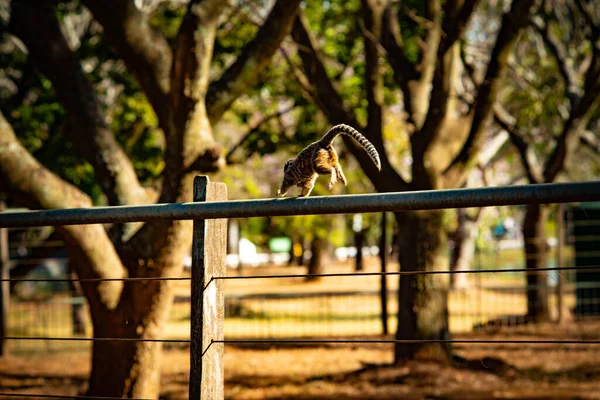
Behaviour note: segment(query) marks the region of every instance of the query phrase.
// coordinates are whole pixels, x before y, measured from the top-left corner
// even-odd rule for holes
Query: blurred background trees
[[[382,159],[382,171],[377,173],[366,153],[348,138],[335,142],[350,184],[334,187],[333,194],[443,189],[470,186],[584,180],[598,176],[599,54],[600,10],[590,0],[428,1],[200,1],[124,0],[43,1],[23,0],[0,7],[2,30],[0,53],[0,150],[0,188],[11,204],[38,209],[190,201],[191,175],[200,172],[227,183],[230,199],[272,197],[280,181],[284,163],[338,122],[355,126],[377,147]],[[74,269],[79,277],[157,277],[178,275],[192,242],[189,222],[59,228],[68,245]],[[402,270],[469,269],[476,242],[493,219],[484,209],[401,213],[395,215],[398,258]],[[81,285],[90,305],[95,336],[158,338],[172,298],[168,284],[107,283]],[[157,386],[144,384],[155,377],[160,348],[157,344],[95,343],[89,395],[156,397]],[[306,217],[239,220],[243,236],[264,247],[273,236],[289,236],[312,254],[307,272],[325,272],[332,247],[353,244],[352,216]],[[400,282],[397,339],[441,339],[448,338],[447,275],[403,277]],[[546,218],[547,207],[527,207],[522,228],[528,269],[547,266]],[[529,319],[547,320],[547,293],[537,289],[547,274],[529,274]],[[450,351],[449,347],[396,346],[397,363],[429,350],[445,359]],[[377,243],[379,216],[362,216],[369,246]],[[105,359],[118,352],[123,355],[120,366],[107,370]],[[313,195],[329,195],[325,180],[319,181]],[[121,377],[105,384],[107,374]],[[144,357],[143,369],[135,366]]]

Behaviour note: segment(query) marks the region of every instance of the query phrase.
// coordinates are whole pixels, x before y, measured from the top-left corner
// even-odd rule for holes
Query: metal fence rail
[[[222,398],[224,391],[222,345],[229,343],[428,343],[492,343],[598,345],[600,340],[505,340],[479,339],[475,340],[457,339],[430,340],[350,339],[224,339],[223,334],[223,283],[225,279],[287,278],[295,275],[248,276],[225,277],[225,218],[380,212],[536,204],[596,201],[600,199],[600,182],[549,184],[503,187],[357,195],[237,201],[225,201],[224,184],[210,184],[206,177],[196,177],[194,203],[108,207],[0,213],[0,228],[71,225],[101,223],[143,222],[193,219],[195,223],[191,286],[191,339],[163,339],[88,337],[69,338],[12,336],[0,338],[8,340],[97,341],[114,341],[190,343],[190,398]],[[312,276],[334,276],[450,274],[457,271],[398,272],[346,274],[317,274]],[[77,279],[83,281],[119,280],[124,281],[143,280],[181,280],[190,278],[169,277],[153,278],[134,278]],[[542,269],[548,271],[580,269],[599,269],[595,266],[587,267],[559,267]],[[472,270],[459,273],[478,273],[491,272]],[[73,279],[47,279],[51,281],[70,281]],[[524,269],[512,269],[513,272],[524,272]],[[204,314],[205,309],[212,311]]]
[[[442,209],[553,203],[582,202],[600,200],[600,181],[592,182],[544,184],[518,186],[422,191],[394,193],[333,196],[233,201],[214,201],[198,203],[183,203],[137,206],[120,206],[21,212],[0,212],[0,227],[29,227],[51,225],[70,225],[104,223],[145,222],[170,220],[203,219],[324,214],[333,214]]]

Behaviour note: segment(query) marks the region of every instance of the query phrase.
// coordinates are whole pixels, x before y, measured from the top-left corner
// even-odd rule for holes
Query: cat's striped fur
[[[344,134],[353,138],[359,145],[365,149],[379,170],[381,169],[381,165],[379,155],[374,146],[361,134],[355,129],[350,126],[343,124],[339,124],[334,126],[324,135],[322,139],[311,144],[301,151],[299,155],[294,159],[288,160],[284,167],[284,176],[280,188],[277,193],[278,196],[284,196],[293,185],[301,187],[300,197],[308,196],[312,190],[318,175],[331,174],[331,179],[329,185],[330,190],[339,179],[345,186],[348,183],[339,163],[337,154],[332,145],[333,140],[340,134]]]

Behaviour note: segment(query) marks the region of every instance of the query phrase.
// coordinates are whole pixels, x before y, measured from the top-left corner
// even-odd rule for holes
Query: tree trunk
[[[80,303],[76,299],[81,297],[83,295],[80,288],[79,282],[74,280],[69,282],[69,286],[71,295],[71,308],[72,330],[72,334],[76,336],[79,335],[85,335],[85,313],[84,304]],[[70,262],[68,266],[69,270],[69,277],[72,279],[77,279],[77,276],[74,271],[71,270]]]
[[[289,257],[288,266],[302,266],[303,260],[302,261],[303,255],[303,238],[299,238],[296,236],[291,237],[292,243],[289,253]]]
[[[380,258],[382,277],[381,275],[380,294],[381,312],[382,332],[384,335],[388,335],[388,314],[387,277],[385,274],[387,271],[387,258],[389,250],[387,242],[387,216],[386,212],[382,212],[380,225],[381,227],[381,233],[379,247],[379,258]]]
[[[548,215],[548,207],[543,205],[527,205],[523,226],[523,234],[525,245],[526,268],[529,270],[527,274],[527,319],[537,322],[545,322],[550,321],[550,317],[548,299],[547,276],[547,272],[537,271],[538,268],[542,268],[547,266],[548,256],[548,245],[545,231],[545,227]]]
[[[92,358],[92,366],[87,396],[94,396],[149,398],[158,398],[160,383],[160,372],[162,343],[126,341],[95,341],[93,345]],[[92,308],[92,318],[95,338],[156,339],[164,338],[163,328],[173,297],[170,281],[126,282],[119,306],[114,310]]]
[[[355,245],[356,249],[355,266],[355,272],[363,271],[364,267],[362,249],[364,245],[365,233],[364,229],[359,231],[355,233]]]
[[[430,275],[400,275],[399,290],[398,329],[395,337],[399,340],[413,340],[417,339],[430,340],[449,339],[448,318],[448,274],[434,274]],[[447,240],[443,224],[443,211],[428,211],[426,212],[415,212],[397,213],[396,218],[399,226],[400,246],[399,259],[401,271],[423,271],[448,270]],[[448,344],[400,344],[395,344],[395,364],[418,356],[448,360],[452,347]]]
[[[456,230],[453,235],[454,246],[452,252],[450,260],[450,271],[463,271],[470,270],[475,250],[475,241],[477,233],[477,219],[469,218],[466,209],[457,209],[457,219],[458,225]],[[467,284],[467,273],[450,274],[450,285],[454,288],[464,288]]]
[[[311,243],[311,257],[308,264],[308,269],[307,274],[309,275],[306,280],[311,281],[318,280],[320,277],[311,277],[310,275],[323,273],[324,256],[325,254],[326,240],[322,238],[314,238]]]

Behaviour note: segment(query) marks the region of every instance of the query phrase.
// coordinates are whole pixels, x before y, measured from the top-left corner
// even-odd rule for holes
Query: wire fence
[[[53,342],[91,342],[110,341],[133,342],[158,342],[168,344],[191,345],[190,397],[207,392],[211,398],[216,393],[223,393],[222,382],[206,381],[205,376],[215,372],[202,370],[202,363],[194,360],[200,352],[200,360],[208,356],[215,345],[252,343],[259,344],[355,344],[359,343],[416,344],[462,344],[593,345],[600,344],[600,340],[592,339],[541,340],[517,339],[512,340],[486,339],[401,339],[331,338],[343,334],[332,329],[348,320],[371,321],[379,317],[375,307],[377,292],[306,293],[300,296],[263,293],[256,295],[235,295],[226,297],[223,320],[207,321],[225,328],[225,335],[212,333],[215,325],[205,325],[203,307],[219,304],[218,297],[208,300],[201,294],[220,281],[259,279],[283,279],[317,277],[325,278],[340,277],[397,276],[447,274],[466,274],[477,275],[500,273],[524,274],[531,271],[521,268],[506,268],[460,271],[399,271],[347,273],[246,275],[230,276],[220,275],[193,277],[204,264],[195,263],[191,277],[64,278],[2,278],[2,282],[14,284],[31,283],[95,283],[106,281],[142,282],[155,280],[192,281],[190,316],[192,335],[188,338],[128,338],[87,336],[92,333],[86,328],[80,337],[62,333],[69,312],[67,308],[75,303],[85,307],[85,303],[76,298],[23,302],[13,302],[8,320],[18,322],[0,339],[19,342],[41,342],[50,350]],[[572,184],[532,185],[520,187],[472,189],[408,193],[279,200],[260,200],[237,202],[217,201],[185,204],[11,213],[0,213],[0,227],[27,227],[53,224],[57,225],[185,219],[197,219],[199,228],[195,230],[195,239],[201,239],[201,243],[208,239],[207,220],[220,218],[418,210],[506,205],[600,200],[600,182]],[[519,315],[506,315],[521,309],[531,287],[483,286],[477,287],[478,299],[474,311],[466,289],[454,289],[451,293],[449,306],[451,318],[462,319],[468,322],[455,322],[454,331],[476,327],[483,327],[491,321],[506,318],[509,323]],[[288,339],[286,333],[273,327],[259,328],[263,333],[247,338],[248,326],[241,326],[236,334],[230,322],[248,316],[254,320],[274,321],[293,318],[311,321],[329,320],[334,321],[322,334],[330,337],[316,338],[318,331],[307,332],[305,339],[296,329]],[[593,311],[597,308],[599,285],[587,282],[576,282],[560,289],[569,296],[565,307],[579,307],[582,316],[588,308]],[[599,271],[600,266],[590,264],[541,268],[537,271],[559,274]],[[483,294],[504,298],[505,309],[485,314],[486,303],[497,300],[484,300]],[[0,396],[54,398],[64,396],[0,393]],[[222,355],[213,352],[210,368],[222,368]],[[600,256],[600,252],[590,250],[581,252],[578,259]],[[27,331],[31,320],[41,321],[42,330]],[[64,307],[55,325],[49,310]],[[390,325],[398,306],[392,300],[389,305]],[[344,332],[348,335],[367,335],[371,333],[367,329],[363,332]],[[510,294],[520,306],[512,305],[505,299]],[[594,243],[595,235],[587,235],[583,241]],[[200,323],[199,336],[194,336],[194,324]],[[208,247],[199,249],[195,246],[194,251],[212,252]],[[297,310],[293,312],[287,302],[292,301]],[[195,303],[200,305],[199,315],[194,311]],[[576,243],[578,234],[568,233]],[[352,307],[353,313],[339,312]],[[177,320],[186,320],[185,311]],[[199,284],[200,291],[195,291],[193,286]],[[215,296],[224,296],[219,289]],[[33,345],[32,352],[41,350]],[[204,255],[193,260],[204,260]],[[585,223],[578,226],[593,226]]]
[[[314,292],[292,293],[278,292],[250,294],[225,294],[225,306],[224,336],[228,339],[257,339],[303,337],[327,337],[372,336],[381,335],[380,291],[345,291],[327,292]],[[75,333],[72,315],[72,304],[87,305],[84,297],[57,297],[49,299],[24,301],[13,300],[9,313],[6,339],[12,341],[10,348],[11,354],[48,353],[81,350],[88,350],[93,338],[81,337],[92,333],[92,329],[86,310],[85,329],[80,334]],[[492,286],[486,285],[452,289],[449,293],[449,329],[455,334],[492,331],[504,327],[517,326],[527,323],[527,285],[508,285]],[[172,345],[189,345],[190,298],[181,296],[176,298],[167,323],[165,343]],[[564,285],[563,306],[568,310],[574,310],[577,303],[576,290],[589,290],[589,297],[579,300],[580,313],[578,318],[596,317],[595,308],[600,305],[600,283],[572,283]],[[397,290],[393,288],[388,291],[388,326],[392,332],[397,325]],[[548,293],[552,319],[558,316],[558,301],[555,293]]]

